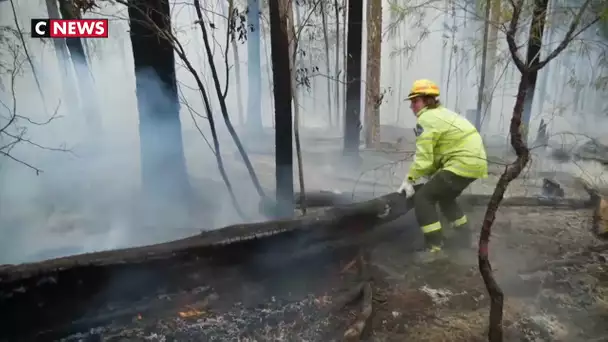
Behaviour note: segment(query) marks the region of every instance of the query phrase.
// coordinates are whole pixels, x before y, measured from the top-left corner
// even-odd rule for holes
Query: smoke
[[[159,111],[158,106],[172,102],[162,91],[155,75],[138,74],[138,85],[147,96],[138,104],[135,89],[136,83],[126,20],[111,21],[110,40],[87,40],[88,61],[95,91],[91,94],[81,87],[83,79],[72,79],[79,86],[78,92],[66,94],[62,85],[62,73],[50,42],[26,38],[26,42],[37,63],[47,103],[42,103],[33,81],[31,70],[26,67],[16,81],[17,114],[33,121],[42,122],[49,118],[44,112],[52,112],[56,107],[59,118],[46,125],[28,125],[27,137],[37,145],[25,142],[18,144],[12,152],[15,157],[43,171],[38,175],[23,165],[4,158],[0,159],[0,226],[4,237],[0,245],[0,264],[27,262],[75,254],[155,243],[197,234],[201,231],[239,222],[220,177],[212,150],[194,124],[195,119],[206,139],[211,137],[201,99],[190,74],[177,62],[180,103],[181,138],[173,126],[156,120],[156,143],[140,146],[139,110],[150,116]],[[142,191],[141,149],[145,147],[147,156],[160,157],[168,155],[166,149],[172,139],[182,139],[187,171],[192,194],[186,202],[176,203],[172,190],[180,180],[167,173],[168,163],[179,162],[179,157],[155,165],[147,162],[145,171],[152,173],[156,192],[153,206],[146,205],[149,194]],[[250,220],[263,219],[258,212],[258,198],[217,110],[215,114],[224,159],[240,203]],[[204,47],[192,43],[186,44],[189,56],[200,74],[207,74],[207,63],[197,58],[196,50]],[[237,117],[234,82],[232,74],[231,87],[227,102],[234,121]],[[19,7],[21,27],[26,27],[32,12],[39,12],[38,8],[29,8]],[[90,103],[98,103],[99,125],[88,119]],[[174,20],[176,28],[192,22],[178,15]],[[10,86],[1,90],[3,101],[11,99]],[[199,32],[189,30],[180,38],[186,41]],[[106,15],[118,14],[118,8],[102,8]],[[4,18],[0,25],[9,25],[11,18]],[[207,88],[211,98],[216,97],[212,87]],[[66,148],[67,152],[49,150],[49,148]],[[77,61],[69,60],[68,65],[72,68]],[[219,69],[220,78],[225,78],[225,72]],[[267,186],[269,177],[262,175]]]

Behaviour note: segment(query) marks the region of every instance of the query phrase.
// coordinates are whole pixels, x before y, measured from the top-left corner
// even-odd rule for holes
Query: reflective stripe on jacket
[[[465,118],[439,105],[436,109],[423,109],[418,113],[416,131],[416,151],[413,163],[408,174],[408,178],[414,181],[422,177],[429,176],[441,169],[448,170],[462,177],[477,178],[483,178],[487,177],[488,168],[485,148],[481,136],[474,126]]]

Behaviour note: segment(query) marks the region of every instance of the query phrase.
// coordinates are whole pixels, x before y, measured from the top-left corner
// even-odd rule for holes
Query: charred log
[[[403,196],[391,194],[369,201],[330,209],[296,219],[230,226],[219,230],[206,232],[194,237],[156,245],[80,255],[30,264],[0,267],[0,317],[7,328],[0,333],[0,338],[28,340],[36,338],[53,339],[71,332],[85,330],[114,321],[131,319],[139,308],[146,305],[161,292],[177,292],[209,285],[215,281],[217,287],[226,287],[230,284],[217,284],[231,278],[230,274],[262,274],[282,268],[315,255],[326,254],[325,261],[346,251],[352,256],[352,247],[362,244],[365,234],[352,234],[347,227],[354,221],[366,228],[366,232],[376,232],[368,228],[394,219],[407,212],[408,204]],[[110,303],[125,303],[120,310],[107,310]]]

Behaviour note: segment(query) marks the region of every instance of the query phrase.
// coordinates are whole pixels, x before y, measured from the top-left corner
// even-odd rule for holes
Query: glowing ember
[[[203,313],[203,312],[196,309],[187,309],[189,310],[177,312],[181,318],[188,318],[202,315]]]

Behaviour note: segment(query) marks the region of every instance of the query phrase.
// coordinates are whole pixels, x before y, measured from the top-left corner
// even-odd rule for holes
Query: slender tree
[[[322,21],[322,26],[325,52],[326,70],[327,75],[331,74],[330,62],[329,43],[328,35],[327,20],[326,5],[324,0],[320,1],[319,8]],[[332,107],[331,96],[331,87],[332,83],[330,77],[327,77],[327,90],[328,112],[328,122],[330,127],[333,127]]]
[[[340,102],[340,90],[342,87],[340,80],[340,42],[340,7],[339,0],[334,0],[334,11],[336,23],[336,34],[335,57],[335,97],[336,113],[335,122],[338,127],[340,124],[340,118],[341,114],[340,111],[341,107]]]
[[[260,51],[261,38],[260,35],[260,11],[259,0],[248,0],[247,20],[249,29],[249,33],[247,41],[248,51],[248,95],[247,118],[247,125],[251,131],[262,131],[261,102],[261,74]]]
[[[294,21],[292,8],[295,4],[296,9],[299,7],[298,3],[291,0],[287,0],[287,7],[284,11],[287,21],[287,27],[289,43],[289,58],[291,94],[293,102],[293,119],[294,137],[298,169],[298,177],[300,193],[299,201],[301,202],[300,208],[305,215],[306,213],[305,183],[304,179],[303,163],[300,140],[300,106],[299,97],[297,93],[296,64],[297,52],[299,48],[299,36],[297,33]],[[298,26],[301,31],[301,26]]]
[[[289,40],[287,32],[287,11],[290,7],[283,0],[269,0],[271,49],[273,76],[275,112],[275,152],[277,215],[286,217],[293,215],[294,209],[293,174],[292,121],[292,113],[291,102],[292,98],[291,89],[290,59],[284,57],[289,56]]]
[[[502,13],[502,0],[490,0],[491,7],[490,12],[490,23],[487,42],[487,59],[485,80],[482,106],[481,127],[482,131],[485,131],[485,127],[488,127],[491,119],[493,98],[496,85],[495,86],[496,69],[498,62],[498,35],[500,18]]]
[[[481,68],[480,77],[480,82],[478,88],[477,109],[476,114],[475,125],[478,131],[481,131],[482,117],[482,107],[484,99],[484,92],[486,85],[485,83],[486,79],[486,66],[487,62],[488,42],[488,38],[490,23],[489,21],[491,6],[490,4],[491,0],[487,0],[485,5],[484,26],[482,54]]]
[[[361,106],[361,66],[362,44],[362,36],[363,4],[363,0],[348,0],[348,24],[346,78],[346,108],[344,124],[344,155],[350,157],[358,157],[359,153],[359,145],[361,122],[360,118]]]
[[[235,13],[234,0],[229,0],[228,11],[227,15],[229,20],[228,24],[229,26],[229,31],[233,55],[235,70],[236,90],[239,122],[242,127],[245,123],[244,114],[243,108],[242,97],[241,72],[240,67],[240,63],[239,50],[237,42],[235,28],[237,19]]]
[[[29,49],[26,43],[23,32],[20,26],[15,5],[15,0],[10,0],[10,2],[14,23],[17,30],[18,36],[21,43],[28,63],[31,68],[33,77],[37,87],[40,97],[42,101],[42,108],[48,115],[48,111],[46,106],[46,102],[40,79],[39,80],[37,69],[33,59],[29,52]]]
[[[506,34],[507,43],[512,60],[520,74],[520,79],[514,105],[509,129],[511,145],[516,154],[516,160],[507,166],[499,179],[489,202],[483,219],[478,246],[478,266],[490,298],[490,312],[488,332],[488,340],[492,342],[503,342],[503,328],[502,324],[503,314],[504,294],[494,277],[489,257],[489,242],[493,223],[496,217],[496,213],[502,201],[510,182],[519,176],[526,166],[530,158],[530,152],[522,131],[522,121],[526,101],[530,101],[528,92],[533,90],[535,82],[535,74],[563,51],[573,39],[600,19],[607,9],[592,13],[595,18],[585,20],[583,25],[583,17],[592,0],[586,0],[577,11],[561,41],[543,60],[530,55],[530,48],[535,49],[535,45],[542,41],[542,35],[544,30],[547,0],[534,0],[528,35],[527,55],[525,59],[520,57],[519,48],[516,40],[518,36],[517,30],[520,26],[522,13],[525,13],[525,0],[516,0],[511,3],[512,9],[512,14]]]
[[[529,38],[527,45],[526,64],[532,66],[538,65],[540,61],[540,57],[545,26],[549,1],[550,0],[534,0],[534,7],[532,15],[534,19],[530,27]],[[538,69],[532,69],[528,76],[528,86],[524,103],[522,129],[523,138],[525,143],[527,143],[528,139],[529,126],[532,114],[532,108],[538,75]]]
[[[379,109],[381,101],[380,87],[381,69],[381,54],[382,32],[382,6],[381,1],[368,1],[367,6],[367,64],[366,81],[365,134],[365,143],[368,148],[375,146],[380,142],[380,111]]]

